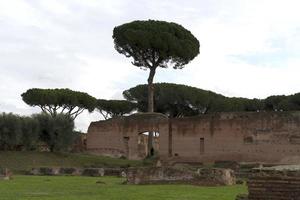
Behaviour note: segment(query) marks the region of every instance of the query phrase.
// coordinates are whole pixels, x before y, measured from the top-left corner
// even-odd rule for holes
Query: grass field
[[[85,154],[60,153],[40,152],[28,152],[0,151],[0,168],[8,168],[16,172],[25,170],[29,170],[35,167],[117,167],[140,166],[148,164],[150,162],[140,161],[135,161],[123,159],[119,159],[100,156],[91,155]]]
[[[246,193],[246,187],[241,185],[236,186],[216,187],[203,187],[187,185],[127,185],[121,184],[125,179],[112,177],[85,177],[63,176],[15,176],[13,180],[9,181],[0,181],[0,200],[234,200],[236,195],[240,193]]]

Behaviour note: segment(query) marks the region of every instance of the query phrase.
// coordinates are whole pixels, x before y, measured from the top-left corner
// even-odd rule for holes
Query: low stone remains
[[[126,174],[127,170],[123,168],[58,168],[56,167],[52,168],[46,167],[42,167],[40,168],[34,168],[28,173],[31,175],[46,175],[50,176],[57,175],[64,175],[83,176],[92,176],[96,177],[105,176],[111,176],[126,177]]]
[[[250,177],[247,183],[248,185],[248,193],[249,191],[248,199],[251,200],[300,200],[300,166],[283,166],[281,167],[273,167],[257,169],[253,171],[254,176]],[[242,200],[244,199],[236,197],[238,200]]]
[[[5,168],[0,168],[0,180],[11,180],[12,178],[12,173],[9,169]]]
[[[223,185],[231,185],[235,184],[235,177],[234,172],[230,169],[201,169],[196,172],[184,169],[180,169],[172,167],[149,167],[145,168],[129,168],[127,175],[127,182],[130,184],[147,184],[180,183],[198,185],[212,186]]]
[[[60,168],[52,168],[42,167],[40,168],[33,168],[30,173],[32,175],[58,175],[60,170],[58,169]]]
[[[270,177],[259,177],[253,178],[248,181],[249,196],[249,200],[299,200],[300,198],[300,178],[298,177],[276,177],[272,176]]]
[[[83,170],[82,173],[83,176],[90,176],[97,177],[104,176],[104,169],[102,168],[87,168]]]

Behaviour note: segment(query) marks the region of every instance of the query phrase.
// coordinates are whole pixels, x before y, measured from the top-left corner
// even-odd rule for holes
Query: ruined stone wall
[[[93,122],[92,122],[89,127],[87,137],[87,147],[88,151],[95,154],[111,156],[117,157],[126,156],[126,149],[124,141],[122,121],[110,120],[105,121]]]
[[[298,113],[280,112],[273,112],[271,113],[262,112],[258,113],[221,113],[213,115],[206,115],[198,117],[175,119],[172,120],[172,155],[176,158],[183,160],[189,158],[192,160],[199,160],[199,162],[212,162],[218,160],[224,160],[252,162],[287,163],[296,163],[300,161],[300,118]]]
[[[190,162],[211,162],[225,160],[251,162],[282,163],[298,163],[300,160],[300,112],[246,112],[244,113],[221,113],[185,118],[168,119],[164,116],[160,114],[137,114],[127,117],[119,118],[96,122],[92,122],[89,128],[87,136],[87,147],[88,151],[103,155],[125,156],[131,159],[142,159],[139,155],[138,139],[138,135],[143,132],[150,131],[156,131],[160,133],[158,140],[159,146],[159,154],[162,159],[170,159]]]
[[[127,117],[123,117],[111,119],[104,121],[92,122],[89,127],[87,137],[87,150],[92,153],[100,155],[108,155],[118,157],[124,156],[130,159],[143,159],[139,151],[140,147],[138,143],[139,139],[139,135],[145,132],[152,131],[159,132],[159,136],[158,143],[163,145],[158,145],[159,147],[159,154],[162,155],[167,156],[168,151],[168,147],[163,144],[168,144],[168,130],[168,121],[167,117],[161,114],[154,113],[152,114],[135,114]]]
[[[251,178],[248,182],[248,189],[249,193],[248,198],[250,200],[299,200],[300,198],[300,177],[279,177],[276,176],[272,177],[259,177]]]
[[[253,174],[247,182],[248,188],[248,199],[251,200],[300,200],[300,175],[299,166],[290,166],[286,165],[284,166],[272,167],[253,170]]]

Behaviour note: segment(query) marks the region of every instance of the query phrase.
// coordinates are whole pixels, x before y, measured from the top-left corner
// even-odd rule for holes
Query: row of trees
[[[252,99],[232,97],[233,98],[228,97],[209,91],[184,85],[165,83],[154,84],[155,95],[154,96],[154,111],[157,112],[163,113],[171,117],[177,117],[192,116],[216,112],[227,112],[262,111],[293,111],[300,110],[300,93],[284,96],[286,95],[271,96],[265,99]],[[123,94],[126,100],[137,103],[138,110],[145,112],[147,109],[147,85],[139,85],[124,91]]]
[[[36,106],[40,108],[45,113],[47,113],[53,117],[55,117],[59,114],[63,114],[69,117],[70,119],[75,120],[77,116],[85,110],[91,112],[95,109],[99,111],[102,116],[106,119],[116,116],[121,116],[127,113],[129,113],[136,109],[137,107],[135,103],[123,100],[111,100],[97,99],[84,92],[75,91],[68,89],[46,89],[34,88],[28,90],[21,95],[24,102],[31,106]]]
[[[72,119],[68,116],[63,114],[57,114],[56,116],[52,116],[44,113],[40,114],[36,114],[29,117],[21,116],[10,113],[9,114],[3,113],[0,116],[0,150],[34,150],[39,148],[40,146],[47,145],[50,151],[59,151],[68,150],[73,143],[78,134],[74,130],[74,123]]]
[[[255,111],[287,111],[300,110],[300,93],[286,96],[285,95],[271,96],[265,99],[252,99],[232,97],[227,97],[210,91],[204,90],[194,87],[184,85],[167,83],[157,83],[152,86],[155,91],[153,100],[154,104],[154,111],[166,114],[171,117],[176,117],[193,116],[216,112],[232,112]],[[85,109],[91,112],[94,110],[98,110],[105,120],[106,119],[131,113],[135,111],[147,112],[148,108],[148,85],[139,85],[123,92],[123,95],[126,100],[111,100],[97,99],[85,93],[74,91],[67,89],[31,89],[22,94],[23,99],[28,105],[40,107],[43,111],[54,117],[60,114],[68,116],[73,120]]]

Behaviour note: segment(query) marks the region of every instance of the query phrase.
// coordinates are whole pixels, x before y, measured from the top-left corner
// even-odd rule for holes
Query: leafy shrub
[[[48,145],[51,152],[56,151],[64,151],[68,150],[71,145],[76,137],[76,133],[73,131],[74,127],[74,123],[72,119],[68,116],[61,114],[58,115],[53,117],[47,114],[38,114],[33,116],[33,118],[37,119],[39,123],[40,129],[40,139]]]

